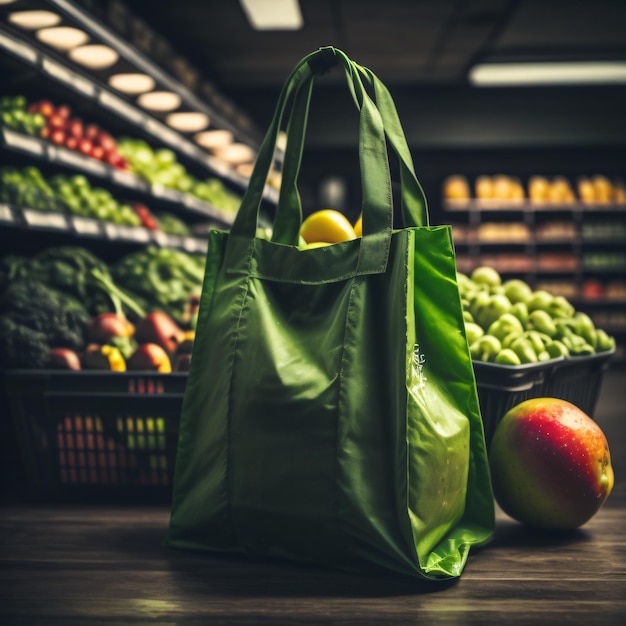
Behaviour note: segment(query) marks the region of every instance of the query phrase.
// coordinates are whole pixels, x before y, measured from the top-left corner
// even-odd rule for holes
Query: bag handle
[[[309,70],[308,61],[316,53],[312,53],[300,61],[292,71],[282,88],[272,120],[258,152],[252,174],[245,192],[239,209],[230,230],[231,235],[254,239],[258,221],[258,215],[267,178],[272,162],[278,135],[287,103],[300,88],[304,86],[312,79],[313,75]]]
[[[290,178],[295,178],[300,166],[303,142],[313,78],[316,72],[324,71],[332,64],[342,61],[349,73],[353,72],[351,61],[332,47],[326,47],[305,57],[292,72],[281,92],[272,122],[259,151],[251,180],[231,229],[227,249],[227,263],[230,268],[243,268],[242,256],[249,260],[253,252],[258,216],[263,190],[272,160],[278,132],[285,113],[286,104],[292,99],[292,107],[288,120],[288,138],[285,154],[285,163]],[[359,152],[362,177],[364,232],[361,240],[357,273],[381,272],[385,270],[391,238],[393,215],[390,174],[382,118],[371,98],[364,92],[360,108]],[[281,184],[281,210],[276,213],[275,226],[286,231],[284,224],[301,225],[301,210],[299,201],[294,203],[288,201],[289,197],[296,197],[295,185],[284,188]],[[285,241],[291,245],[296,242]]]
[[[406,226],[429,226],[428,206],[426,196],[415,172],[412,158],[394,101],[388,89],[370,69],[353,62],[354,67],[364,76],[368,83],[374,87],[375,100],[384,123],[385,133],[391,145],[399,158],[400,166],[402,213],[403,221]]]
[[[428,226],[429,222],[427,199],[415,173],[412,157],[406,139],[394,102],[387,88],[372,71],[350,60],[342,51],[334,49],[335,54],[343,59],[348,82],[355,104],[361,109],[365,91],[361,79],[361,75],[370,87],[374,89],[376,106],[382,117],[386,136],[399,159],[400,166],[402,219],[405,226]],[[287,207],[296,204],[301,212],[300,198],[297,189],[297,179],[298,171],[284,166],[281,190],[276,215],[288,213]],[[291,223],[287,220],[277,219],[277,223],[285,226],[284,230],[276,231],[273,240],[289,244],[297,239],[297,230],[300,224]],[[363,230],[367,233],[367,216],[363,215]],[[301,154],[303,145],[299,144],[293,148]],[[289,140],[297,142],[299,136],[295,133]]]

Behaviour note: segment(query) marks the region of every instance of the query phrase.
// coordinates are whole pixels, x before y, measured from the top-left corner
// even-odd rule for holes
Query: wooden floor
[[[241,557],[199,555],[179,552],[162,546],[168,522],[168,508],[130,506],[72,505],[5,502],[0,508],[0,625],[5,626],[37,624],[55,626],[111,624],[185,625],[190,624],[294,624],[421,624],[426,625],[595,624],[618,625],[626,618],[626,429],[623,418],[626,396],[623,372],[607,380],[596,419],[604,428],[612,448],[617,478],[616,488],[604,508],[580,530],[551,536],[532,532],[499,513],[495,538],[489,545],[472,553],[462,578],[453,584],[427,588],[409,580],[355,576],[281,562],[253,560]]]

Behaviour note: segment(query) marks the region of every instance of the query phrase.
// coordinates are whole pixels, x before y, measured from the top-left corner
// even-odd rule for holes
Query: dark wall
[[[601,173],[616,177],[626,177],[626,87],[481,89],[466,87],[449,87],[411,88],[401,85],[388,85],[396,104],[415,162],[418,176],[426,189],[434,219],[438,213],[441,181],[449,174],[461,173],[471,176],[500,173],[518,176],[523,180],[534,174],[577,176]],[[300,189],[305,210],[317,208],[318,183],[327,176],[339,175],[346,178],[350,194],[349,210],[356,214],[359,205],[358,132],[358,117],[347,88],[340,86],[324,86],[322,77],[314,90],[305,148],[305,159],[300,179]],[[232,94],[254,117],[261,128],[266,129],[273,112],[277,93],[271,90],[242,90]]]

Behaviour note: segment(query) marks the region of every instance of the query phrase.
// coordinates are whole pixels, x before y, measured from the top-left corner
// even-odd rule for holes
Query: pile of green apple
[[[128,162],[130,171],[143,178],[153,185],[158,185],[184,193],[190,194],[223,210],[233,212],[237,212],[241,200],[239,196],[225,188],[224,184],[217,178],[209,178],[201,180],[191,175],[177,159],[176,154],[172,150],[165,148],[154,149],[144,140],[126,137],[119,139],[118,146],[120,153]]]
[[[601,329],[595,327],[593,320],[584,312],[576,311],[573,305],[563,296],[556,296],[545,290],[534,290],[523,280],[515,278],[503,282],[499,273],[493,267],[481,266],[474,269],[469,277],[461,272],[457,274],[458,284],[462,302],[466,333],[472,359],[476,361],[486,361],[510,366],[545,361],[556,358],[583,356],[615,349],[615,339]]]
[[[49,183],[55,194],[71,214],[108,221],[122,225],[135,226],[141,226],[141,220],[134,210],[132,205],[119,202],[107,189],[99,187],[92,187],[87,178],[80,174],[68,176],[61,174],[57,174],[49,179]]]
[[[0,98],[0,120],[3,125],[23,133],[33,136],[39,137],[46,124],[46,118],[38,112],[27,110],[28,102],[25,96],[19,95],[15,96],[4,96]]]

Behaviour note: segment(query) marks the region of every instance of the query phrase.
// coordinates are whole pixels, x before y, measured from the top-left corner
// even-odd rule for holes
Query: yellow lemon
[[[310,249],[323,247],[331,245],[330,243],[317,241],[318,242],[312,242],[307,244],[305,248],[306,249]]]
[[[301,226],[300,235],[304,238],[307,243],[320,242],[335,243],[355,239],[356,237],[354,229],[348,220],[341,212],[331,209],[325,209],[313,213],[304,220]]]
[[[354,231],[356,236],[358,237],[362,237],[362,213],[357,220],[354,226]]]

